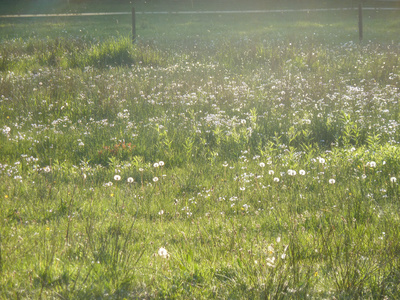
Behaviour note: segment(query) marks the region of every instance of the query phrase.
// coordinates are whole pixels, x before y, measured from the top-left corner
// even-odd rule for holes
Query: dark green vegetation
[[[253,9],[290,9],[307,8],[348,7],[356,7],[360,1],[355,0],[351,1],[345,0],[249,0],[245,1],[237,0],[68,0],[2,0],[2,9],[1,14],[53,13],[77,12],[124,11],[130,11],[132,5],[140,11],[171,11],[194,10],[230,10]],[[368,0],[363,0],[364,6],[383,7],[399,7],[399,3],[395,2],[387,2]]]
[[[239,298],[394,299],[400,298],[400,231],[399,201],[400,159],[398,123],[400,110],[399,12],[365,11],[365,42],[358,43],[356,11],[341,12],[239,15],[138,15],[138,42],[130,44],[130,16],[77,18],[1,19],[0,76],[0,298],[73,298],[157,298],[188,299]]]

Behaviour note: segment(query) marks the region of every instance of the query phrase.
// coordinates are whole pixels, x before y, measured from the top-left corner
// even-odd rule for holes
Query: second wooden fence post
[[[132,43],[135,43],[136,41],[136,26],[135,22],[136,24],[135,15],[135,9],[136,8],[132,7]]]
[[[360,42],[362,41],[363,37],[363,16],[362,7],[362,3],[359,3],[358,13],[359,17],[359,38]]]

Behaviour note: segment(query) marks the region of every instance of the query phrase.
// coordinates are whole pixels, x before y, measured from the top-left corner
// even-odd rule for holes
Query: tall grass
[[[63,69],[76,68],[82,69],[91,67],[102,68],[121,66],[130,66],[135,64],[152,65],[158,65],[163,64],[162,53],[158,50],[142,44],[134,46],[129,38],[109,39],[100,43],[88,43],[81,39],[69,39],[61,38],[51,39],[47,38],[42,40],[29,39],[27,42],[20,39],[12,42],[7,42],[2,45],[2,61],[0,67],[1,71],[18,70],[25,71],[45,67],[58,67]]]

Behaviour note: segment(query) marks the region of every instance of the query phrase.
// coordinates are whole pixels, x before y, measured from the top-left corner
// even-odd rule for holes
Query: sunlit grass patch
[[[309,29],[314,28],[320,28],[324,27],[324,24],[317,23],[311,22],[300,21],[295,24],[294,23],[294,27],[298,29],[299,28],[305,28]]]

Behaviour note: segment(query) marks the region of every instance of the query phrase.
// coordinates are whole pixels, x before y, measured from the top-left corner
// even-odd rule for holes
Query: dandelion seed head
[[[135,180],[131,177],[128,177],[127,180],[128,183],[133,183],[134,181]]]
[[[114,178],[115,181],[120,181],[121,180],[121,176],[119,175],[115,175]]]
[[[274,268],[275,266],[275,257],[271,257],[273,258],[267,258],[266,261],[267,266]]]
[[[167,250],[165,248],[161,247],[160,249],[159,247],[158,254],[158,255],[162,257],[163,258],[169,258],[169,254]]]
[[[329,179],[329,184],[335,184],[336,180],[335,182],[335,179],[331,178],[333,179]]]

